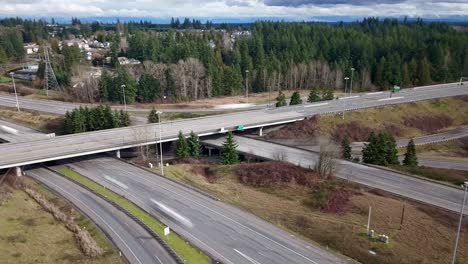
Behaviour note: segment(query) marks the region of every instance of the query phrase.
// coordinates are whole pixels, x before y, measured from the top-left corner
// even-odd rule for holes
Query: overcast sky
[[[143,17],[166,18],[175,17],[208,18],[276,18],[288,20],[308,20],[319,19],[323,16],[346,16],[357,17],[380,16],[439,17],[462,15],[466,16],[468,12],[468,0],[374,0],[355,0],[351,1],[343,0],[215,0],[134,0],[130,1],[102,0],[0,0],[0,16],[67,17],[75,16],[82,17],[104,16],[115,17]]]

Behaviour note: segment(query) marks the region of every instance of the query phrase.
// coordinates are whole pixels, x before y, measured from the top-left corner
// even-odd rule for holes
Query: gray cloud
[[[417,0],[381,0],[377,1],[373,0],[264,0],[265,5],[270,6],[275,6],[296,7],[307,6],[311,5],[320,6],[327,6],[343,4],[344,5],[360,6],[382,4],[390,4],[413,3],[467,3],[467,0],[429,0],[425,1]]]
[[[180,17],[219,18],[277,18],[300,21],[314,19],[323,16],[352,16],[356,17],[373,16],[400,16],[407,15],[412,17],[462,16],[468,15],[468,0],[169,0],[134,0],[128,1],[106,0],[0,0],[0,17],[13,16],[38,16],[43,17],[58,16],[69,17],[74,16],[83,17],[98,16],[147,17],[161,18]]]

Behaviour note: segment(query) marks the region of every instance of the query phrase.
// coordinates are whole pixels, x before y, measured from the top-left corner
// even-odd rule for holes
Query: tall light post
[[[17,92],[14,79],[14,72],[11,72],[10,74],[12,78],[12,81],[14,89],[16,102],[17,111],[20,112],[19,102],[18,99]]]
[[[249,70],[245,70],[246,76],[245,87],[246,85],[246,92],[247,104],[248,102],[248,76]]]
[[[123,96],[124,108],[126,112],[127,110],[126,102],[125,91],[126,85],[121,85]]]
[[[466,195],[468,187],[468,182],[464,182],[463,186],[464,188],[464,192],[462,204],[460,213],[460,217],[457,231],[456,236],[454,249],[451,263],[454,264],[455,264],[456,257],[458,244],[461,228],[463,217],[464,210],[464,206],[466,199]]]
[[[351,77],[350,92],[350,96],[352,95],[353,81],[353,77],[355,69],[356,68],[351,68]]]
[[[349,77],[345,77],[344,80],[345,78],[345,94],[344,92],[345,97],[344,95],[342,102],[343,100],[343,109],[342,118],[344,121],[345,116],[346,102],[344,98],[346,97],[347,83],[349,79]]]
[[[156,113],[158,117],[159,134],[160,148],[160,161],[161,173],[164,177],[164,167],[163,160],[162,143],[162,136],[161,121],[160,116],[162,113],[161,111],[157,111]]]

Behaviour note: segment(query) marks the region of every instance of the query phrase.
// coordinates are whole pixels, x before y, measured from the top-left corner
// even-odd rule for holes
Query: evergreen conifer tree
[[[276,99],[277,103],[276,101],[276,107],[280,107],[285,106],[287,105],[286,98],[286,97],[282,91],[279,91],[278,97]]]
[[[229,165],[233,164],[238,163],[239,159],[239,156],[237,150],[237,145],[233,137],[232,131],[227,134],[226,140],[223,144],[223,162],[225,165]]]
[[[120,120],[120,127],[126,127],[130,125],[130,118],[128,112],[124,111],[125,110],[120,110],[120,116],[119,114]]]
[[[189,150],[190,156],[194,157],[198,157],[200,156],[201,146],[199,141],[199,137],[192,131],[191,130],[190,136],[187,141]]]
[[[189,154],[189,149],[186,138],[185,137],[182,132],[183,131],[179,131],[177,144],[176,147],[176,157],[179,159],[184,159],[189,157],[190,153]]]
[[[333,100],[334,98],[334,93],[333,89],[329,88],[328,88],[323,91],[322,100]]]
[[[317,102],[321,100],[320,96],[319,96],[316,88],[313,88],[310,92],[308,98],[307,102],[308,101],[310,103]]]
[[[302,100],[300,95],[299,92],[295,91],[292,95],[291,99],[290,100],[290,105],[297,105],[302,104]]]
[[[363,162],[371,164],[379,164],[379,153],[380,151],[378,145],[378,139],[376,133],[372,131],[368,139],[369,143],[365,146],[363,150],[362,149]]]
[[[156,109],[153,107],[151,111],[148,116],[148,122],[151,123],[158,123],[158,117]]]
[[[407,150],[404,157],[403,164],[407,166],[417,166],[418,164],[416,150],[415,145],[413,139],[411,139],[408,144],[407,146]]]
[[[352,155],[351,154],[351,149],[349,137],[346,135],[345,135],[342,140],[341,144],[342,150],[342,158],[347,160],[351,160]]]

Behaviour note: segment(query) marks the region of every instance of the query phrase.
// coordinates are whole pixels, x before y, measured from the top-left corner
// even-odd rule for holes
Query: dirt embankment
[[[320,117],[317,115],[309,118],[304,119],[304,120],[289,124],[280,129],[272,131],[265,136],[268,138],[309,138],[317,136],[319,133],[318,121]]]

